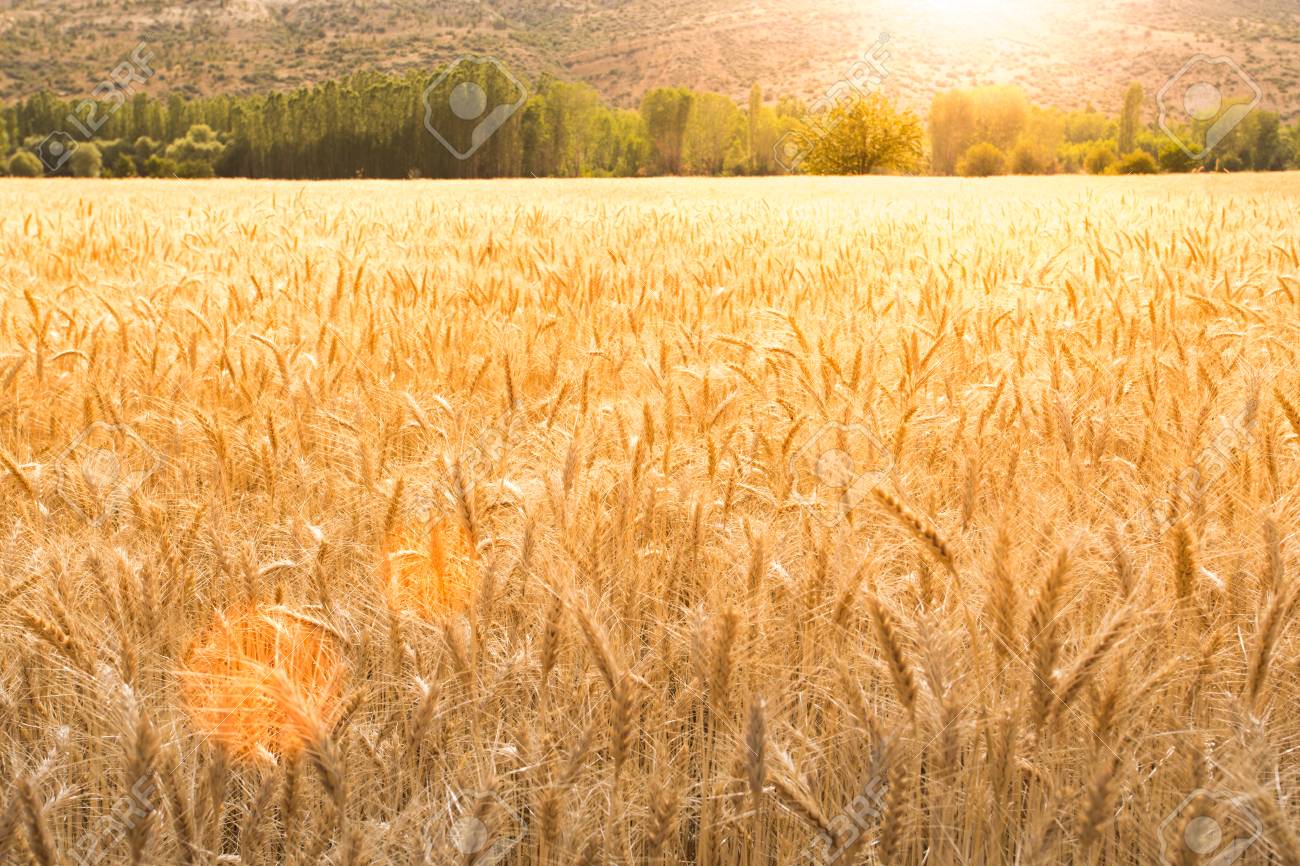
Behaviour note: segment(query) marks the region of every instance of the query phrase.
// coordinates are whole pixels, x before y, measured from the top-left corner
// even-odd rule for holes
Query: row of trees
[[[1012,85],[947,91],[934,97],[928,120],[933,173],[975,176],[1069,172],[1126,173],[1187,172],[1200,169],[1238,171],[1272,171],[1300,167],[1300,124],[1287,128],[1276,113],[1260,109],[1245,112],[1238,122],[1216,125],[1233,106],[1225,105],[1215,116],[1181,122],[1167,117],[1163,128],[1146,115],[1147,97],[1137,82],[1129,87],[1115,116],[1090,107],[1077,112],[1033,106],[1022,91]],[[1224,131],[1222,138],[1208,145]]]
[[[494,64],[461,64],[436,75],[364,73],[287,93],[192,98],[138,94],[105,103],[71,102],[44,92],[0,109],[0,171],[24,175],[335,178],[706,175],[908,173],[980,175],[1071,172],[1116,173],[1210,169],[1265,170],[1300,167],[1300,125],[1287,128],[1273,112],[1253,110],[1202,160],[1187,155],[1205,142],[1209,121],[1179,126],[1172,137],[1144,118],[1145,93],[1134,84],[1114,115],[1092,108],[1067,112],[1033,105],[1020,89],[1008,86],[946,91],[935,95],[926,122],[877,95],[857,95],[816,114],[794,97],[767,100],[756,85],[744,105],[720,94],[671,87],[650,90],[636,110],[607,106],[592,87],[546,76],[527,89]]]
[[[160,99],[138,94],[109,110],[98,111],[43,93],[0,110],[0,151],[21,162],[21,171],[194,177],[207,175],[297,178],[379,177],[626,176],[661,174],[773,174],[784,170],[774,158],[776,141],[799,125],[803,105],[788,99],[767,106],[757,88],[746,108],[719,94],[664,87],[647,93],[639,110],[612,108],[588,85],[544,77],[525,94],[513,79],[480,69],[440,81],[425,76],[366,73],[285,94]],[[65,163],[45,153],[50,135],[60,136],[71,156]],[[102,119],[92,139],[75,134],[88,114]],[[462,117],[476,100],[486,107],[480,116]],[[491,114],[504,108],[505,120],[498,125]],[[478,88],[467,96],[461,85]]]

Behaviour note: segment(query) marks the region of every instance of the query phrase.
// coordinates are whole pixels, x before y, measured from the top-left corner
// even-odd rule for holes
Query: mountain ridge
[[[987,83],[1018,83],[1039,103],[1067,108],[1117,105],[1131,79],[1143,83],[1149,99],[1196,56],[1229,57],[1267,105],[1290,119],[1300,115],[1300,10],[1281,0],[1244,0],[1230,17],[1209,0],[1054,0],[1047,4],[1021,0],[914,0],[907,4],[860,0],[500,0],[452,4],[441,0],[198,0],[182,3],[157,0],[72,0],[36,10],[18,0],[0,0],[0,99],[11,100],[45,89],[69,96],[88,94],[137,43],[146,43],[158,61],[145,90],[196,95],[286,90],[368,69],[397,72],[437,66],[469,53],[496,57],[525,78],[547,73],[592,84],[614,105],[632,105],[651,87],[672,84],[742,96],[757,82],[770,100],[786,93],[810,100],[835,85],[884,33],[889,39],[887,92],[912,107],[923,109],[936,90]]]

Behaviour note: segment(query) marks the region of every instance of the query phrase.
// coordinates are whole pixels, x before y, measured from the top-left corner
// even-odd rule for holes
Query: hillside
[[[1229,18],[1212,0],[910,0],[482,0],[476,3],[441,0],[119,0],[73,0],[47,5],[18,0],[0,0],[0,99],[13,99],[46,87],[67,94],[86,94],[142,39],[152,48],[159,68],[147,89],[195,94],[287,88],[368,68],[395,70],[428,67],[471,51],[499,57],[527,76],[545,71],[591,82],[614,103],[632,104],[646,88],[670,82],[742,95],[755,80],[773,97],[786,92],[812,99],[846,74],[851,63],[883,33],[889,33],[890,89],[909,103],[923,105],[935,89],[980,82],[1015,81],[1042,102],[1068,107],[1116,104],[1128,80],[1141,80],[1152,94],[1196,53],[1231,55],[1259,85],[1267,104],[1294,118],[1300,110],[1300,7],[1282,0],[1242,0]]]

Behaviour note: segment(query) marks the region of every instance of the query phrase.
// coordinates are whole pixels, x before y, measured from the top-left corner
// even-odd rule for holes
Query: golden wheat
[[[6,182],[0,191],[0,625],[7,651],[0,673],[0,861],[22,863],[438,863],[957,864],[1210,862],[1188,842],[1212,820],[1245,864],[1297,862],[1300,775],[1296,617],[1300,460],[1295,325],[1300,306],[1300,178],[1207,177],[958,182],[901,179],[387,184]]]

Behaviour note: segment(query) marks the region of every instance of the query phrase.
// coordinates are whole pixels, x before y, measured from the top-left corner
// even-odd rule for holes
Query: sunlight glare
[[[929,20],[925,22],[940,30],[950,32],[963,32],[975,35],[987,35],[989,31],[998,31],[1015,27],[1040,10],[1042,3],[1037,3],[1032,0],[917,0],[916,9]]]

